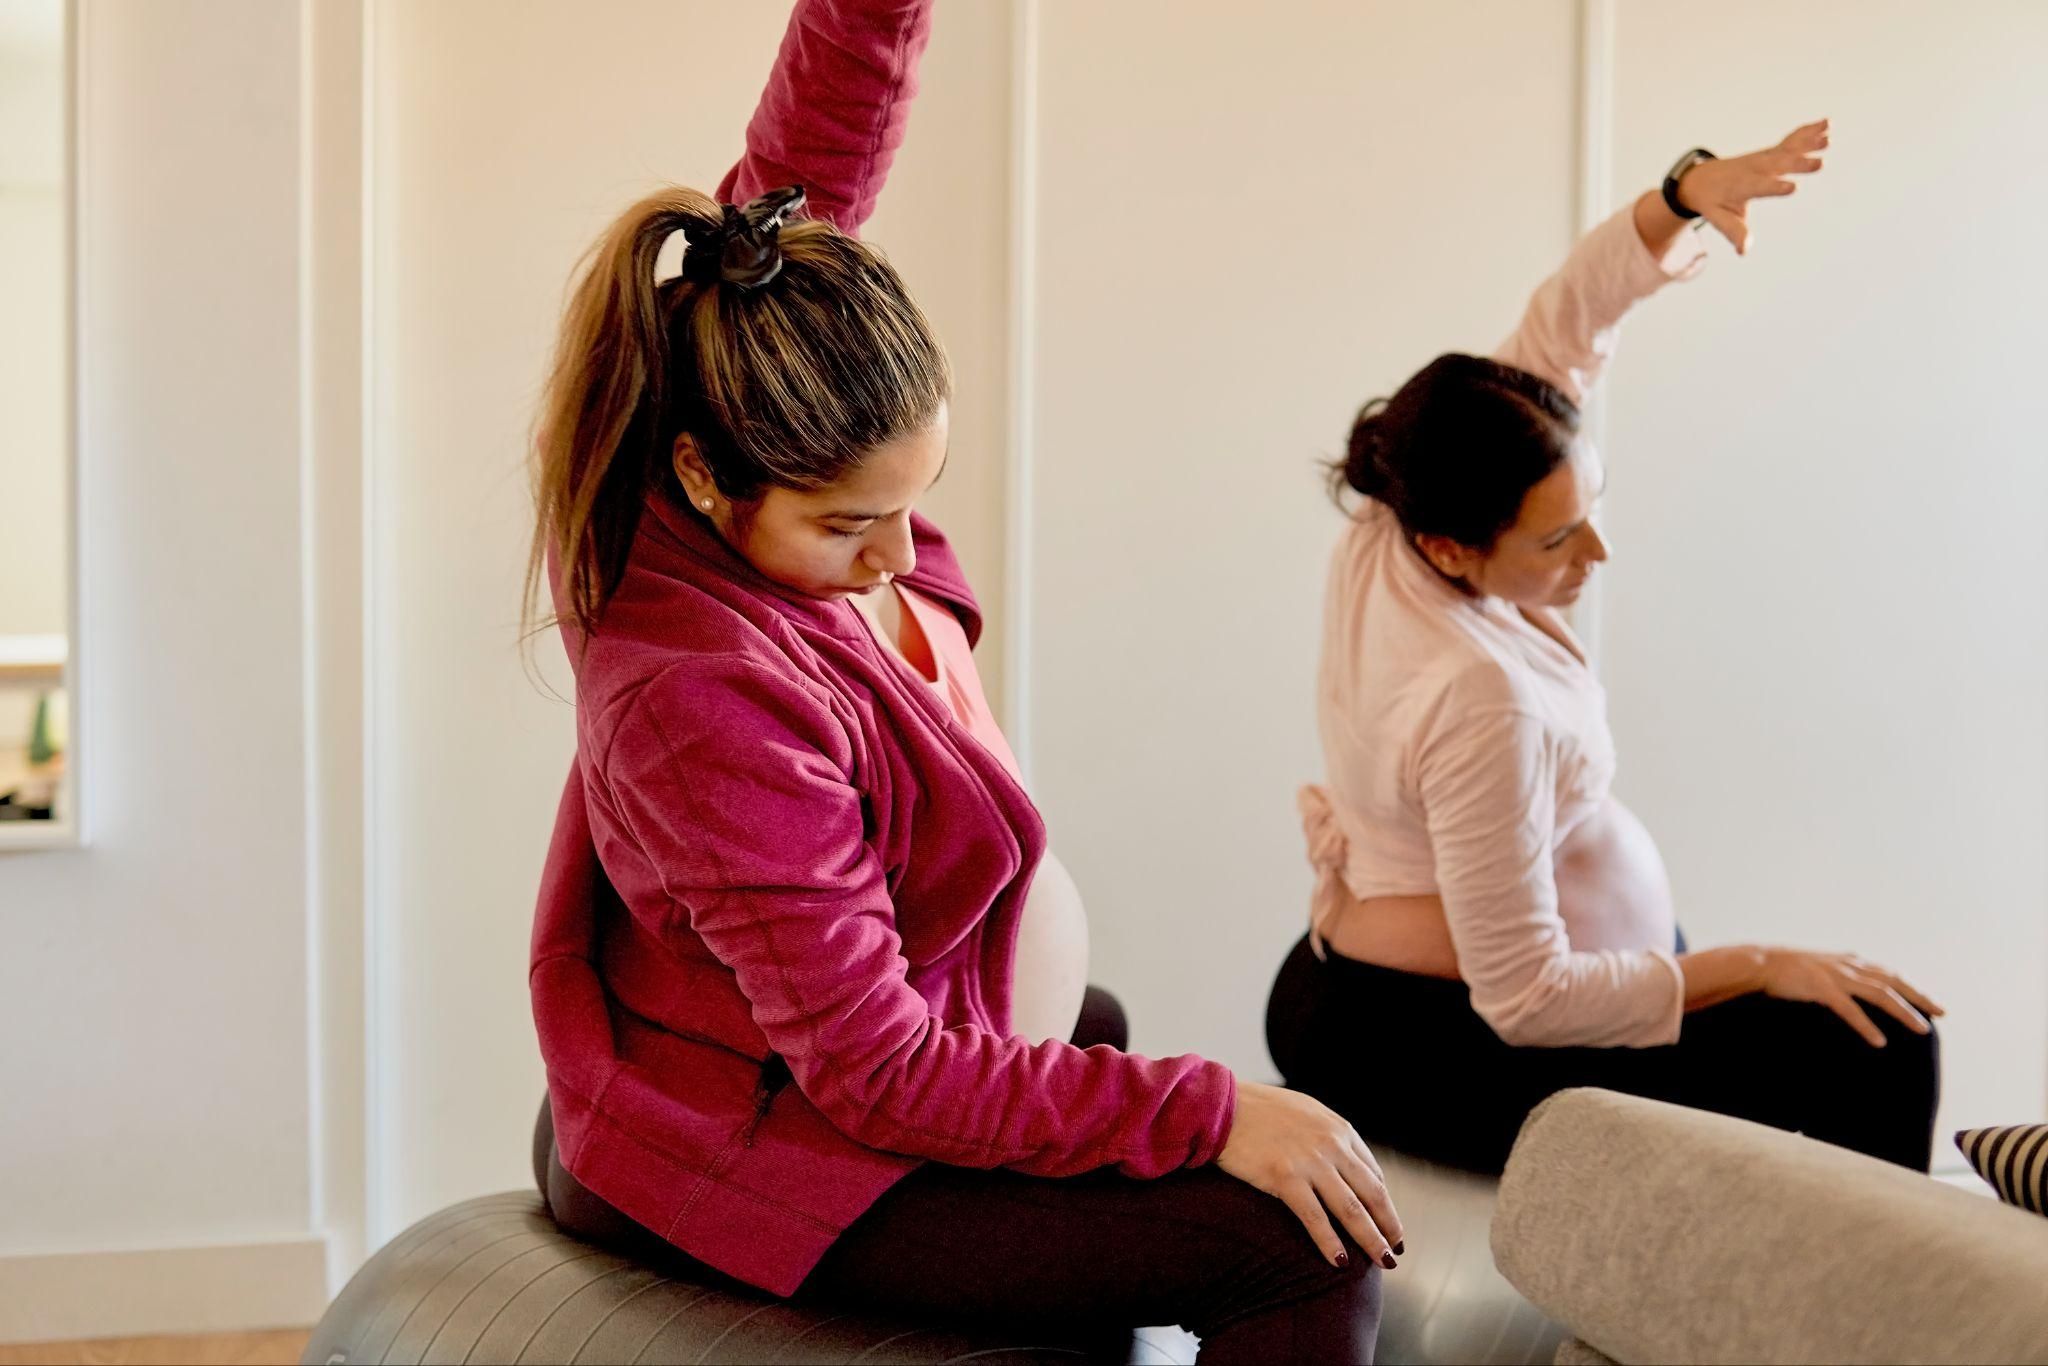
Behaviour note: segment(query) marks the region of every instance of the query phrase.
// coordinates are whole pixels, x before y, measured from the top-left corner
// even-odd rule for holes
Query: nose
[[[1588,542],[1585,558],[1589,564],[1607,561],[1610,555],[1610,547],[1596,524],[1590,521],[1586,525]]]
[[[904,517],[887,524],[887,530],[863,548],[861,559],[875,573],[897,576],[907,575],[914,570],[917,562],[914,543],[908,517]]]

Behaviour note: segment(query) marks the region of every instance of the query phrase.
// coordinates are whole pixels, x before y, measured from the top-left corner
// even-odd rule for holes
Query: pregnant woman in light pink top
[[[1531,300],[1520,327],[1491,358],[1443,355],[1357,419],[1340,480],[1362,497],[1332,560],[1317,703],[1327,782],[1302,791],[1301,810],[1318,879],[1307,934],[1281,971],[1268,1011],[1269,1044],[1286,1077],[1346,1114],[1367,1138],[1463,1165],[1498,1168],[1526,1111],[1554,1089],[1592,1084],[1750,1117],[1925,1169],[1939,1079],[1930,1001],[1894,974],[1854,957],[1747,945],[1686,953],[1655,841],[1611,792],[1616,760],[1602,689],[1563,616],[1608,551],[1593,517],[1606,472],[1579,428],[1579,408],[1611,357],[1620,321],[1637,302],[1703,266],[1695,219],[1748,249],[1747,207],[1819,169],[1826,124],[1798,128],[1778,146],[1726,161],[1689,153],[1668,182],[1588,234]]]

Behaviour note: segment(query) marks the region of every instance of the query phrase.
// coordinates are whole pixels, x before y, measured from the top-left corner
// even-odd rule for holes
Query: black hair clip
[[[763,286],[774,279],[783,267],[778,237],[785,217],[803,208],[807,195],[800,185],[767,191],[743,207],[723,204],[721,222],[714,226],[683,229],[688,246],[683,273],[693,279],[714,279],[748,288]]]

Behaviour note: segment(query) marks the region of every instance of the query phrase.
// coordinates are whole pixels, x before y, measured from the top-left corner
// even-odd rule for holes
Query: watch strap
[[[1701,217],[1698,212],[1685,206],[1679,198],[1679,183],[1686,173],[1703,162],[1716,159],[1715,154],[1703,148],[1696,147],[1686,152],[1674,163],[1664,179],[1661,191],[1663,199],[1669,209],[1681,219],[1692,220]]]

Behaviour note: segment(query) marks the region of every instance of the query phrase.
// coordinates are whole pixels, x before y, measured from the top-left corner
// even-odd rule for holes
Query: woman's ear
[[[692,434],[682,433],[676,439],[672,452],[672,464],[676,474],[692,504],[700,511],[709,514],[715,510],[720,500],[716,484],[702,455],[701,449]]]
[[[1473,548],[1444,535],[1425,534],[1415,537],[1416,548],[1438,572],[1451,579],[1468,581],[1485,557]]]

